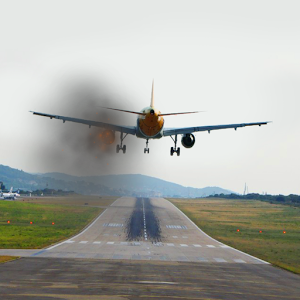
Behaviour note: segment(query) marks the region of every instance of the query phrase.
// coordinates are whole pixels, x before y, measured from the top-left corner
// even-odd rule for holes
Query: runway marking
[[[31,255],[33,257],[41,254],[45,252],[46,250],[47,252],[47,249],[43,249],[45,250],[42,250],[38,252]]]
[[[200,257],[197,258],[197,259],[202,262],[208,262],[208,260],[204,258]]]
[[[128,245],[128,242],[121,242],[120,245]]]
[[[118,223],[104,223],[103,226],[106,227],[122,227],[125,225]]]
[[[209,248],[215,248],[215,246],[213,245],[205,245]]]
[[[186,244],[180,244],[181,247],[188,247],[188,245]]]
[[[246,263],[244,260],[240,259],[233,259],[235,262],[240,263]]]
[[[136,246],[138,246],[142,244],[139,242],[132,242],[131,245]]]
[[[221,248],[231,248],[229,246],[225,245],[220,245]]]
[[[157,242],[152,244],[155,246],[162,246],[164,245],[160,242]]]
[[[171,229],[187,229],[187,226],[182,225],[184,226],[180,225],[166,225],[166,228]]]
[[[142,199],[143,214],[144,231],[144,237],[145,241],[147,241],[147,237],[146,224],[145,212],[144,203],[144,199]]]
[[[194,247],[203,247],[201,245],[197,244],[193,244]]]
[[[101,244],[101,241],[94,241],[93,244]]]
[[[108,245],[110,245],[114,244],[114,242],[107,242]]]
[[[165,245],[170,246],[174,246],[174,244],[172,243],[168,243]]]
[[[171,236],[174,238],[178,238],[178,236]]]
[[[74,243],[76,241],[72,241],[69,240],[65,241],[65,243]]]
[[[157,281],[137,281],[137,283],[148,284],[163,284],[172,285],[176,285],[179,283],[173,282],[165,282],[161,281],[163,282]]]
[[[215,258],[213,259],[217,262],[227,262],[225,259],[221,258]]]
[[[87,244],[89,242],[87,241],[81,241],[78,243],[83,244]]]

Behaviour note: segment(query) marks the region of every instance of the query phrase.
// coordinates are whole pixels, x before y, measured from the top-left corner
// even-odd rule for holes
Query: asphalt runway
[[[123,197],[118,199],[108,208],[87,228],[75,237],[42,250],[0,250],[0,255],[11,255],[41,257],[68,258],[118,259],[168,261],[236,263],[255,264],[265,264],[265,262],[227,246],[213,239],[204,233],[170,202],[162,198],[137,198]]]
[[[17,255],[25,258],[0,265],[0,299],[135,299],[139,298],[176,299],[300,299],[300,277],[289,272],[276,268],[261,260],[227,246],[206,235],[170,202],[161,198],[135,198],[123,197],[118,199],[109,207],[89,226],[79,234],[70,239],[41,250],[0,250],[0,255]]]

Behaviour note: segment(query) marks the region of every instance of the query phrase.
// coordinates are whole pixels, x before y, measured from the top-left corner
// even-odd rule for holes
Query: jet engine
[[[181,141],[182,145],[186,148],[192,148],[195,143],[195,136],[192,134],[184,134],[182,137]]]
[[[114,143],[115,139],[115,132],[111,130],[107,130],[109,129],[105,130],[100,134],[100,138],[103,143],[107,145]]]

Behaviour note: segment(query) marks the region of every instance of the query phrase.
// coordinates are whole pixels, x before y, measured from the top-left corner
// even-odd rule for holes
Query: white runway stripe
[[[110,245],[114,244],[114,242],[107,242],[108,245]]]
[[[188,245],[186,244],[180,244],[181,247],[188,247]]]
[[[64,243],[74,243],[76,241],[69,241],[69,240]]]
[[[215,248],[215,246],[213,245],[205,245],[209,248]]]
[[[221,258],[215,258],[213,259],[217,262],[227,262],[225,259]]]
[[[100,241],[94,241],[93,244],[100,244],[102,242]]]
[[[240,263],[246,263],[244,260],[240,259],[233,259],[235,262]]]
[[[89,242],[87,241],[81,241],[78,243],[83,244],[85,244]]]
[[[193,244],[194,247],[201,247],[201,245],[197,244]]]

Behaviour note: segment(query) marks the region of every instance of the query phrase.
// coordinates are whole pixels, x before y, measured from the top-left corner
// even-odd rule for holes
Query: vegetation
[[[13,260],[18,259],[18,257],[10,256],[0,256],[0,264],[6,262]]]
[[[299,257],[300,249],[300,208],[279,204],[272,204],[265,202],[254,200],[250,200],[246,201],[237,199],[204,198],[202,199],[170,199],[170,201],[180,209],[204,231],[211,236],[219,241],[245,252],[267,261],[273,264],[300,274],[300,261]]]
[[[255,193],[251,193],[251,194],[244,195],[232,194],[218,194],[209,196],[206,198],[214,198],[233,199],[254,200],[267,201],[265,202],[274,203],[287,204],[295,206],[300,206],[300,196],[298,195],[291,194],[287,196],[281,195],[267,195],[269,194],[263,195]]]
[[[41,248],[69,237],[77,233],[95,218],[103,209],[99,207],[90,207],[87,203],[91,200],[86,196],[82,196],[74,199],[70,197],[61,198],[57,197],[53,198],[32,199],[32,201],[37,200],[41,202],[38,204],[34,203],[30,203],[31,198],[27,201],[0,201],[0,248],[11,249],[24,249]],[[104,205],[113,202],[113,199],[104,199]],[[100,197],[92,197],[92,200],[98,199],[98,203],[102,203]],[[62,204],[49,204],[53,200],[57,201]],[[72,199],[78,205],[65,205],[72,203]]]

